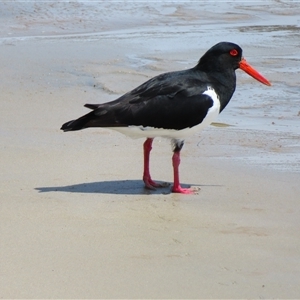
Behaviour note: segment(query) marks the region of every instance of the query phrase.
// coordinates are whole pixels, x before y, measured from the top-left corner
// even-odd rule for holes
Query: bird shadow
[[[144,194],[142,195],[153,194],[167,194],[171,193],[170,186],[157,189],[151,190],[144,188],[142,180],[112,180],[110,181],[91,182],[85,183],[75,184],[63,186],[41,187],[36,187],[35,190],[37,190],[41,193],[50,192],[58,192],[81,193],[96,193],[109,194],[132,195],[137,195]]]
[[[167,194],[171,194],[171,185],[165,184],[167,186],[151,190],[144,188],[142,180],[112,180],[110,181],[106,181],[94,182],[75,184],[63,186],[38,187],[34,188],[40,193],[55,192],[81,193],[95,193],[123,195],[140,195]],[[182,188],[186,188],[191,186],[187,184],[182,184]]]

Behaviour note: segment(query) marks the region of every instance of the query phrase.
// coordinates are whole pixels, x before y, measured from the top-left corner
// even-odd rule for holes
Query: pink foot
[[[159,188],[168,186],[168,184],[164,183],[158,183],[152,180],[151,177],[147,177],[145,176],[144,175],[143,180],[145,184],[145,187],[152,190],[155,190],[155,188]]]
[[[173,185],[172,192],[174,193],[189,194],[195,194],[196,192],[196,191],[190,188],[181,188],[180,184],[179,186],[175,187]]]

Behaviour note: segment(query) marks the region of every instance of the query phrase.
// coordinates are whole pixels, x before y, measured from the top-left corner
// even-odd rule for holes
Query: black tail
[[[79,130],[90,127],[111,127],[116,126],[115,124],[121,125],[119,124],[121,123],[116,122],[115,116],[113,111],[109,112],[107,107],[97,104],[87,104],[83,106],[93,110],[91,112],[75,120],[69,121],[62,125],[61,130],[65,131],[74,131]]]
[[[80,130],[91,126],[88,125],[93,118],[94,120],[94,113],[92,112],[89,113],[75,120],[69,121],[63,124],[61,128],[59,128],[65,132],[68,131],[73,131]]]

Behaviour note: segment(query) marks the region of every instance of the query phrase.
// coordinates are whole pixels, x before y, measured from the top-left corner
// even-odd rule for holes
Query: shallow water
[[[25,63],[18,71],[19,80],[23,82],[27,92],[45,88],[70,89],[77,87],[86,90],[86,97],[83,102],[98,102],[111,100],[153,76],[163,72],[188,68],[194,65],[202,54],[211,46],[220,41],[226,40],[238,43],[244,50],[244,57],[272,82],[272,87],[263,86],[242,72],[237,71],[238,82],[236,91],[228,107],[217,120],[235,126],[226,129],[227,142],[239,147],[236,157],[252,164],[264,164],[269,167],[287,171],[300,172],[300,106],[299,67],[300,9],[298,1],[217,2],[203,1],[146,2],[135,1],[127,2],[92,2],[79,1],[75,2],[0,2],[0,15],[3,25],[0,29],[0,39],[1,53],[10,53],[9,47],[15,46],[18,51],[36,51],[36,61],[31,61],[32,68],[30,77]],[[238,138],[233,137],[241,131],[249,135],[255,134],[256,139],[251,139],[247,146]],[[2,70],[10,70],[9,60],[3,60],[1,64]],[[39,53],[47,48],[48,54]],[[7,80],[6,87],[11,84]],[[98,93],[102,98],[98,99]]]

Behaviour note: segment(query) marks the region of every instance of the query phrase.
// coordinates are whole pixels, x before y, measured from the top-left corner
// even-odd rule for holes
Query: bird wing
[[[98,105],[88,104],[85,106],[94,110],[90,116],[94,116],[88,126],[99,127],[120,127],[134,125],[139,126],[169,129],[176,129],[178,130],[194,126],[202,122],[208,112],[209,108],[213,106],[213,99],[209,96],[203,93],[209,86],[198,77],[186,71],[166,73],[153,78],[114,101]]]

